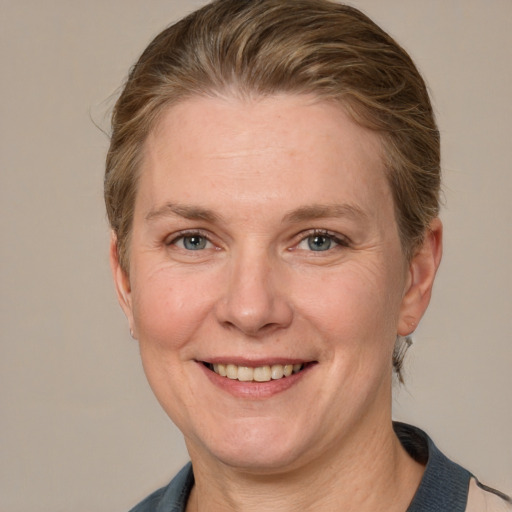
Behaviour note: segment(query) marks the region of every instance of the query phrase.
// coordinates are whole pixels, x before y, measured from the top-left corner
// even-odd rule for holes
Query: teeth
[[[274,365],[272,365],[271,370],[271,378],[275,380],[275,379],[279,379],[283,377],[284,375],[283,366],[278,364]]]
[[[262,367],[258,367],[254,369],[253,374],[253,380],[257,381],[258,382],[266,382],[271,380],[271,371],[269,366],[264,366]]]
[[[266,382],[283,378],[299,372],[303,368],[303,364],[285,364],[287,365],[276,364],[269,366],[253,367],[239,366],[232,364],[213,364],[213,371],[219,375],[234,380],[238,380],[244,382],[249,382],[253,381],[258,382]]]
[[[238,377],[238,367],[232,364],[228,364],[227,366],[226,364],[226,376],[231,379],[237,379]]]
[[[253,368],[241,366],[239,366],[238,369],[238,380],[241,381],[248,382],[252,381],[254,376],[254,372]]]
[[[290,376],[293,372],[293,365],[289,365],[284,365],[283,368],[283,373],[285,377],[286,377]]]

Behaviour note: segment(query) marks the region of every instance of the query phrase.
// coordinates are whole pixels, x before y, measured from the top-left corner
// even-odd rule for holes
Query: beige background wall
[[[146,44],[166,24],[201,3],[182,0],[3,0],[0,4],[0,128],[1,315],[0,390],[0,512],[123,511],[170,478],[187,457],[179,435],[152,397],[140,368],[136,345],[130,338],[111,285],[107,261],[108,232],[101,197],[103,161],[108,140],[92,123],[108,128],[106,112],[128,68]],[[445,256],[430,311],[418,331],[409,360],[407,386],[397,394],[395,416],[428,429],[442,449],[488,482],[512,493],[512,207],[512,143],[512,4],[511,0],[353,0],[395,36],[414,56],[430,84],[442,132],[446,199],[443,215],[446,227]]]

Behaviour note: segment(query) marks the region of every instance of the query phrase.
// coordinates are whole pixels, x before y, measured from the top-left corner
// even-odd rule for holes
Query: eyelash
[[[301,233],[299,241],[292,247],[288,250],[294,251],[301,243],[305,242],[310,238],[315,236],[328,238],[337,245],[334,248],[330,247],[325,250],[315,251],[311,249],[311,252],[329,252],[337,246],[344,247],[350,247],[350,241],[345,237],[324,229],[313,229],[306,232]],[[200,230],[186,230],[175,234],[171,240],[165,242],[166,246],[176,245],[181,240],[188,238],[199,237],[203,239],[208,243],[214,245],[209,234]],[[194,252],[183,247],[181,248],[189,252]]]
[[[350,247],[350,241],[345,237],[331,231],[323,229],[313,229],[305,233],[301,233],[301,237],[299,241],[291,250],[293,250],[298,247],[301,243],[306,242],[309,238],[317,236],[320,237],[324,237],[329,239],[337,245],[334,248],[330,247],[324,251],[315,251],[311,250],[311,252],[327,252],[333,249],[337,246],[344,247]]]
[[[173,236],[171,240],[166,240],[164,245],[169,246],[176,245],[178,241],[188,238],[199,237],[206,240],[207,243],[213,244],[209,235],[201,230],[186,230],[178,233]],[[183,248],[181,249],[188,250]]]

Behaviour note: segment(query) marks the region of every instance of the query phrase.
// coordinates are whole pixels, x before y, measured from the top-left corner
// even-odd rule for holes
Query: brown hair
[[[112,115],[112,135],[106,163],[104,194],[110,223],[116,235],[121,266],[128,272],[129,257],[128,250],[139,168],[147,136],[167,106],[194,95],[230,94],[244,96],[282,93],[313,94],[320,98],[340,103],[358,123],[378,132],[382,138],[386,170],[394,200],[397,223],[404,252],[409,259],[439,210],[440,168],[440,140],[425,83],[408,54],[387,34],[357,9],[326,0],[215,0],[161,32],[149,45],[132,69]]]

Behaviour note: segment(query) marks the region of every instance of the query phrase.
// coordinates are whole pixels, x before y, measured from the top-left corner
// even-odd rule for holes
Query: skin
[[[416,327],[428,304],[435,273],[441,258],[441,223],[435,219],[411,262],[405,259],[399,238],[391,193],[383,168],[379,136],[355,124],[341,108],[308,96],[283,95],[242,101],[233,97],[191,98],[170,108],[147,139],[134,213],[128,274],[118,264],[115,234],[111,244],[111,262],[119,300],[140,347],[143,365],[150,384],[161,405],[184,434],[197,480],[186,510],[288,510],[359,510],[406,510],[424,470],[406,454],[393,432],[391,420],[391,357],[396,335],[407,335]],[[274,363],[307,363],[306,369],[295,376],[262,384],[232,381],[215,374],[202,363],[222,362],[258,366]]]

